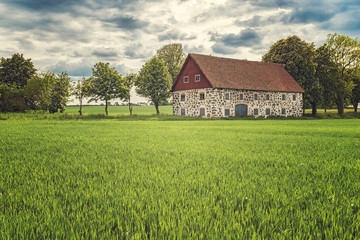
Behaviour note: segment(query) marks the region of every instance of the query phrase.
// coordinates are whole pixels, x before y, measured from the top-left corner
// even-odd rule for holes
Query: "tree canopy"
[[[32,63],[31,59],[25,59],[22,54],[17,53],[13,54],[11,58],[1,58],[0,63],[0,84],[13,85],[18,89],[22,88],[26,85],[28,80],[36,73],[36,70]]]
[[[297,36],[290,36],[285,39],[281,39],[271,46],[269,52],[265,54],[261,59],[266,62],[278,63],[283,64],[285,68],[289,73],[299,84],[303,88],[305,92],[304,97],[304,105],[311,104],[313,111],[313,115],[316,115],[316,111],[317,105],[321,100],[321,89],[320,85],[315,76],[315,71],[316,65],[314,62],[315,55],[314,44],[310,44],[302,40]]]
[[[182,44],[178,43],[175,43],[171,44],[165,45],[158,50],[156,56],[164,62],[166,68],[171,76],[172,80],[172,83],[174,83],[178,74],[179,74],[186,57],[183,51]]]
[[[154,104],[156,109],[157,114],[159,114],[159,110],[158,107],[161,102],[167,101],[171,94],[170,91],[172,83],[171,76],[168,72],[163,61],[154,55],[143,67],[142,67],[136,80],[135,85],[137,87],[136,92],[142,96],[150,98]]]
[[[105,112],[108,116],[108,105],[110,100],[113,99],[118,98],[122,99],[126,98],[129,90],[125,85],[125,81],[120,74],[115,68],[111,68],[108,63],[98,62],[100,63],[96,63],[92,69],[92,75],[89,79],[89,85],[88,94],[90,97],[90,101],[96,101],[100,100],[105,101]]]

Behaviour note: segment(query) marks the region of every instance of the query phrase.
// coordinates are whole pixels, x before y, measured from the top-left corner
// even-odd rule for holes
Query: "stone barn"
[[[211,118],[215,118],[231,116],[262,116],[266,117],[271,115],[282,116],[294,116],[298,117],[302,116],[303,95],[304,91],[300,86],[280,64],[250,61],[225,58],[196,54],[189,54],[177,78],[172,87],[173,97],[173,114],[185,116],[201,116]]]

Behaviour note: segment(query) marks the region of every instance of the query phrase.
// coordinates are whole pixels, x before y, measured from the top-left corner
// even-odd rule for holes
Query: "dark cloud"
[[[226,55],[233,54],[237,52],[237,49],[232,47],[227,46],[220,42],[215,44],[212,47],[213,52],[216,53]]]
[[[118,57],[118,53],[115,49],[109,48],[99,48],[101,49],[97,49],[92,52],[92,56],[93,55],[97,57],[111,58],[112,57]]]
[[[217,34],[212,34],[211,40],[214,41],[223,43],[225,46],[236,47],[251,47],[255,45],[259,45],[261,43],[261,39],[257,32],[255,30],[251,29],[244,29],[246,30],[242,30],[239,34],[232,34],[234,33],[221,35]]]
[[[123,17],[118,17],[106,20],[106,22],[114,24],[117,28],[128,30],[132,30],[146,27],[149,23],[135,18],[131,16],[127,16]]]
[[[82,4],[85,1],[79,0],[54,0],[56,1],[50,0],[5,0],[5,3],[16,6],[33,11],[45,11],[60,12],[66,10],[70,10],[74,8],[74,5]]]
[[[278,8],[285,8],[294,6],[294,4],[298,1],[292,0],[248,0],[244,2],[246,2],[252,5],[257,6],[263,7]],[[237,2],[238,2],[238,0],[234,0]]]
[[[186,34],[175,30],[171,30],[171,31],[166,32],[162,34],[158,35],[158,39],[159,41],[174,40],[192,40],[198,38],[194,35],[192,35],[190,36]]]

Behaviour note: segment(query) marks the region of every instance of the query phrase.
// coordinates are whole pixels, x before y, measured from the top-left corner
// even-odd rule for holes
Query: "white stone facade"
[[[203,115],[204,117],[213,118],[232,116],[236,116],[235,107],[240,104],[246,105],[247,116],[262,116],[266,117],[271,115],[282,116],[289,116],[302,117],[303,93],[301,93],[258,91],[223,89],[206,88],[204,89],[198,89],[177,91],[173,92],[173,115],[198,116]]]

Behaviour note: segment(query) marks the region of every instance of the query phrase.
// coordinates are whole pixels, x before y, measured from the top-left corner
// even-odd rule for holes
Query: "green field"
[[[156,114],[156,111],[154,106],[132,106],[133,108],[133,114],[136,115],[147,115]],[[128,106],[109,106],[109,115],[129,115],[129,110]],[[84,106],[82,110],[84,114],[105,114],[105,106]],[[168,105],[164,106],[159,106],[159,110],[161,114],[172,114],[172,105]],[[65,112],[66,113],[78,113],[80,107],[76,106],[67,106]]]
[[[121,121],[108,119],[96,121],[58,121],[38,120],[16,121],[8,120],[0,122],[0,239],[166,239],[337,239],[360,239],[360,119],[327,120],[203,121]]]

